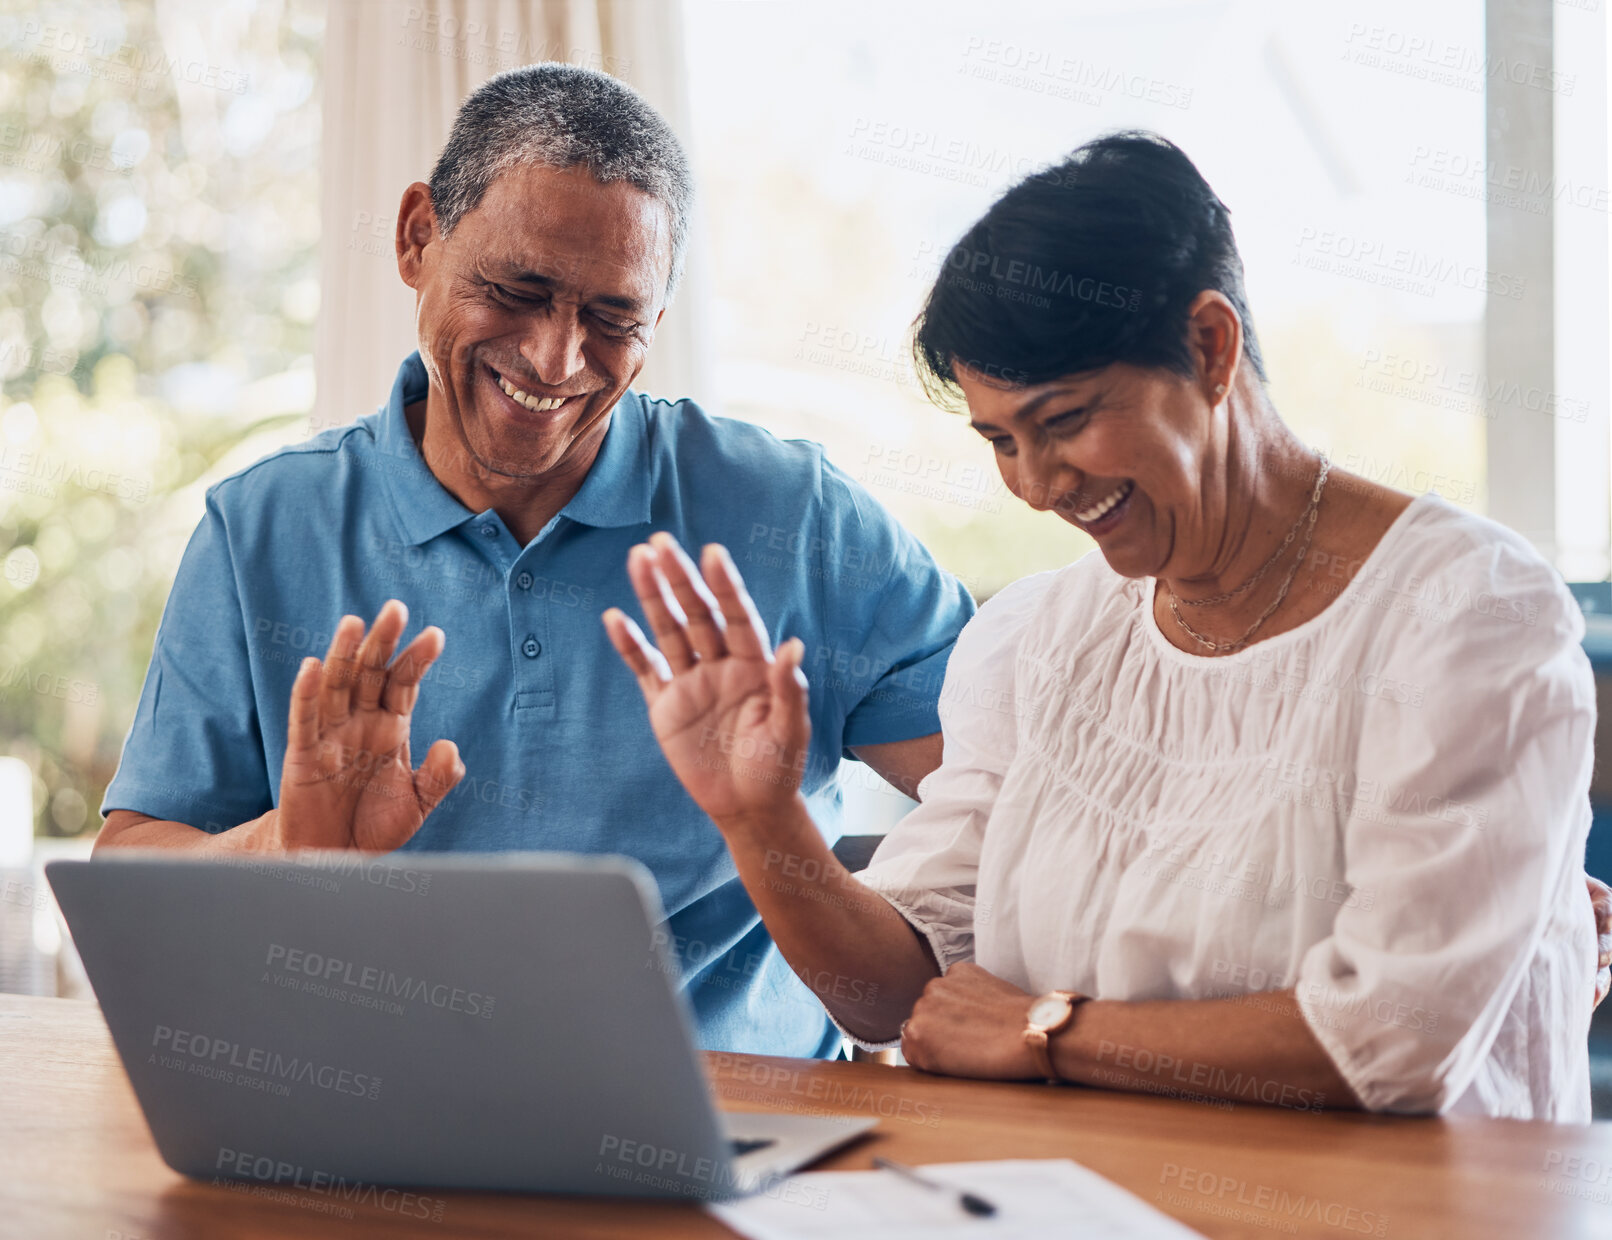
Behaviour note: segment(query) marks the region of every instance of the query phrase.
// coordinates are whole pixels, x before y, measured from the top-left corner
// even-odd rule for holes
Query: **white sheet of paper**
[[[977,1194],[997,1207],[996,1215],[982,1218],[965,1213],[955,1196],[927,1189],[887,1170],[804,1173],[777,1182],[762,1193],[739,1201],[708,1206],[709,1210],[748,1240],[944,1240],[1046,1239],[1049,1235],[1077,1235],[1086,1240],[1202,1240],[1201,1236],[1110,1181],[1071,1160],[1007,1160],[925,1165],[915,1168],[927,1178]]]

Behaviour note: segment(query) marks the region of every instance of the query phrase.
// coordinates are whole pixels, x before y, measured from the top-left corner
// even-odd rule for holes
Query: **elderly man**
[[[656,751],[634,683],[613,652],[599,613],[632,598],[627,551],[659,529],[692,546],[716,541],[736,549],[771,636],[805,641],[814,737],[804,778],[826,832],[836,828],[838,761],[850,753],[905,790],[939,764],[937,697],[951,643],[972,612],[970,596],[874,501],[810,445],[631,392],[683,263],[692,184],[683,152],[665,122],[630,89],[597,72],[546,63],[494,77],[465,101],[430,180],[404,192],[395,231],[399,273],[416,294],[419,351],[405,360],[381,410],[270,456],[215,485],[178,571],[120,768],[106,795],[100,846],[159,846],[214,853],[292,849],[553,850],[634,855],[655,874],[705,1046],[798,1055],[828,1055],[840,1044],[817,1000],[774,951],[715,828],[688,797]],[[818,991],[855,980],[811,979]]]

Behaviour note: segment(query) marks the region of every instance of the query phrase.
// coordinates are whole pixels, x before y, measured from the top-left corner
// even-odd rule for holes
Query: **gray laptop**
[[[663,953],[652,930],[663,918],[649,871],[630,859],[553,854],[441,855],[330,853],[308,860],[201,861],[141,852],[48,864],[47,873],[162,1158],[186,1176],[349,1192],[353,1184],[723,1199],[757,1190],[874,1126],[875,1117],[720,1112],[713,1103],[695,1048],[676,961]]]

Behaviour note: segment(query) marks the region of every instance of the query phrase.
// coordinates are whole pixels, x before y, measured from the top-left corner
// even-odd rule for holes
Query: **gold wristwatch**
[[[1061,1083],[1050,1056],[1049,1037],[1063,1030],[1072,1022],[1076,1007],[1090,997],[1067,991],[1052,991],[1037,998],[1030,1007],[1024,1039],[1038,1067],[1049,1083]]]

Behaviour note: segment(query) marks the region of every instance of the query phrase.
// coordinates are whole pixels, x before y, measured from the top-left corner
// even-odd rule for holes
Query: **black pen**
[[[892,1171],[914,1183],[932,1190],[956,1195],[961,1206],[968,1214],[979,1217],[987,1217],[996,1214],[996,1206],[974,1193],[958,1190],[925,1177],[912,1168],[883,1157],[875,1157],[873,1161],[876,1168]]]

